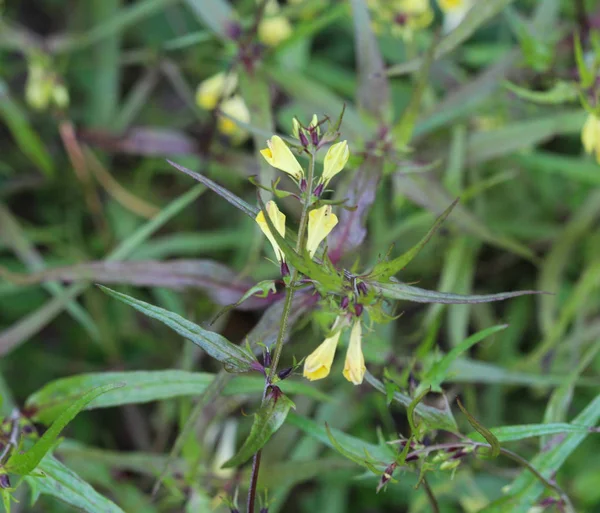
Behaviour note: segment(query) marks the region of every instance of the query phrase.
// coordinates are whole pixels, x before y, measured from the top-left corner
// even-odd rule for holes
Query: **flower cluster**
[[[238,80],[237,75],[230,73],[220,72],[205,80],[198,85],[196,92],[196,104],[201,108],[205,110],[214,110],[218,106],[221,113],[225,114],[243,123],[250,123],[250,112],[243,99],[237,92]],[[217,118],[217,130],[224,135],[230,138],[234,143],[239,144],[245,141],[248,136],[248,132],[242,128],[231,119],[220,114]]]
[[[429,26],[433,21],[434,17],[434,13],[429,0],[368,0],[368,5],[373,15],[373,28],[377,33],[381,33],[385,30],[389,30],[392,35],[403,39],[409,41],[413,39],[415,33]]]
[[[300,199],[309,206],[306,238],[304,242],[304,249],[312,260],[320,245],[339,222],[329,203],[320,205],[322,194],[334,176],[344,169],[349,158],[349,151],[347,141],[338,142],[330,146],[323,160],[323,169],[313,186],[313,175],[307,177],[303,168],[286,142],[280,136],[273,136],[267,142],[267,148],[261,150],[261,154],[269,164],[285,173],[296,183],[301,193]],[[343,374],[347,380],[357,385],[362,383],[366,369],[362,349],[362,325],[359,319],[362,312],[362,306],[356,304],[353,312],[348,311],[349,301],[345,296],[341,301],[340,308],[344,313],[338,316],[328,337],[306,358],[304,366],[304,376],[310,380],[322,379],[329,375],[339,340],[344,329],[351,325],[350,338]],[[300,142],[298,149],[313,156],[321,147],[331,139],[322,135],[320,124],[315,114],[309,126],[304,127],[294,118],[292,135]],[[289,272],[285,259],[285,254],[270,229],[262,209],[256,217],[257,223],[270,242],[283,273]],[[281,237],[285,237],[286,217],[279,209],[275,201],[268,201],[265,210],[271,224]],[[298,233],[299,239],[304,235]]]
[[[69,104],[69,94],[65,85],[52,69],[52,64],[49,57],[42,55],[35,55],[29,59],[28,74],[25,90],[25,97],[28,105],[37,110],[44,110],[50,106],[56,107],[60,109],[65,109]]]

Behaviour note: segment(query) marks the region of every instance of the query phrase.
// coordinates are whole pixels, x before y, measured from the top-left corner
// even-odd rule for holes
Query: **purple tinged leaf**
[[[329,256],[332,262],[336,263],[344,255],[359,247],[366,237],[367,233],[365,223],[368,212],[375,199],[377,186],[382,172],[383,162],[381,158],[375,157],[368,157],[357,172],[345,195],[348,205],[357,207],[350,211],[343,209],[339,214],[339,222],[328,238]]]
[[[389,283],[369,282],[381,295],[389,299],[404,300],[421,303],[467,304],[500,301],[524,295],[537,294],[548,294],[547,292],[528,290],[482,295],[465,295],[433,291],[416,287],[399,282],[394,281]]]
[[[203,289],[217,304],[226,305],[238,302],[254,285],[251,281],[238,279],[235,272],[223,265],[210,260],[192,260],[183,259],[163,262],[159,261],[102,261],[90,262],[67,267],[51,269],[27,276],[22,280],[27,283],[36,283],[52,280],[58,280],[70,282],[79,281],[91,281],[108,284],[127,284],[139,286],[153,286],[177,289],[190,288]],[[248,296],[247,301],[235,306],[248,311],[266,306],[274,300],[275,293],[267,295],[263,294],[263,298]]]
[[[135,127],[120,135],[98,130],[87,130],[79,134],[83,141],[111,152],[145,156],[198,155],[198,148],[194,139],[182,132],[174,130],[152,127]]]

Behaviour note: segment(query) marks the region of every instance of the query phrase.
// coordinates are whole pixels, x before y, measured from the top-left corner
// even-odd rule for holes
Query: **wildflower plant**
[[[598,432],[600,397],[596,397],[569,423],[565,422],[576,386],[592,390],[598,381],[580,375],[597,355],[598,345],[585,346],[599,331],[585,316],[598,317],[592,301],[600,275],[597,261],[586,262],[599,240],[589,236],[579,258],[588,265],[577,283],[556,276],[571,273],[580,260],[567,261],[568,246],[597,221],[600,201],[594,193],[558,238],[559,222],[528,244],[510,235],[499,235],[477,215],[483,193],[505,182],[507,173],[463,184],[462,165],[471,166],[474,175],[490,155],[548,162],[529,151],[533,141],[546,142],[565,118],[570,131],[581,132],[583,147],[600,161],[600,116],[597,88],[600,48],[594,35],[573,45],[578,78],[560,81],[546,92],[525,84],[504,83],[504,88],[526,102],[553,105],[579,101],[583,108],[553,120],[551,132],[537,133],[540,124],[506,127],[471,134],[471,96],[491,102],[490,77],[504,76],[503,68],[470,82],[437,113],[431,106],[440,92],[428,82],[432,65],[501,10],[515,36],[520,65],[546,71],[553,36],[535,32],[506,1],[437,0],[430,0],[351,1],[356,44],[357,102],[343,101],[296,71],[305,49],[298,37],[348,15],[348,3],[261,0],[239,3],[257,10],[251,17],[236,13],[226,1],[187,2],[210,28],[229,64],[198,72],[194,114],[207,136],[200,151],[188,134],[178,134],[182,154],[162,165],[187,188],[189,176],[200,183],[144,222],[104,260],[45,270],[34,249],[19,239],[11,216],[0,204],[0,233],[35,271],[26,276],[0,266],[4,293],[42,282],[54,296],[34,322],[29,318],[2,335],[1,351],[16,345],[64,308],[108,356],[108,366],[123,367],[119,348],[109,348],[114,324],[129,336],[132,319],[143,320],[146,333],[160,324],[196,346],[186,345],[177,368],[164,370],[92,372],[62,377],[30,395],[22,408],[8,409],[0,425],[0,496],[7,512],[27,483],[34,499],[48,494],[84,511],[121,513],[141,507],[159,513],[183,507],[187,511],[284,512],[288,492],[299,483],[324,476],[324,496],[339,472],[357,471],[370,497],[386,490],[411,500],[409,510],[421,510],[424,497],[434,512],[446,507],[472,513],[523,513],[551,508],[568,513],[576,511],[556,471],[584,438]],[[142,246],[149,236],[208,189],[244,215],[242,273],[209,259],[141,260],[141,255],[165,250],[161,244]],[[521,259],[528,275],[542,266],[540,285],[569,297],[561,314],[556,303],[539,311],[544,340],[515,364],[503,366],[478,358],[480,351],[516,352],[515,331],[526,333],[531,295],[541,292],[526,290],[476,294],[469,287],[482,241]],[[126,452],[103,451],[59,439],[62,430],[83,410],[127,406],[129,437],[142,448]],[[553,394],[540,423],[487,427],[477,406],[480,382],[491,384],[482,404],[497,406],[499,384],[534,386],[536,395]],[[32,109],[69,116],[69,96],[48,62],[31,61],[24,94]],[[385,66],[377,35],[389,29],[417,52],[438,20],[449,34],[417,59]],[[137,405],[160,399],[179,399],[182,403],[156,412],[157,446],[168,447],[172,432],[162,428],[164,417],[172,417],[177,437],[169,454],[160,454],[139,430]],[[84,143],[64,128],[61,134],[92,206],[99,202],[85,172],[96,168]],[[99,296],[109,306],[100,328],[74,298],[94,282],[92,307]],[[44,46],[59,54],[75,44],[90,45],[122,25],[118,23],[73,40],[49,39]],[[411,71],[410,96],[400,113],[392,101],[390,77]],[[164,288],[194,287],[207,294],[204,311],[182,303]],[[259,312],[258,322],[248,331],[228,330],[226,318],[236,310]],[[524,199],[501,194],[502,221],[514,217],[515,231],[532,229],[506,207],[530,202],[520,187]],[[152,287],[154,304],[102,285],[112,283]],[[3,88],[4,114],[11,130],[28,125]],[[463,310],[453,309],[447,334],[440,329],[444,305],[479,305],[475,323]],[[506,444],[541,436],[539,453],[529,460]],[[97,491],[69,468],[79,463],[83,476],[89,465],[98,464]],[[39,163],[42,146],[27,132],[16,138]],[[507,461],[522,470],[499,471],[489,483],[474,476]],[[446,130],[451,133],[450,156],[422,163],[439,150]],[[140,200],[108,181],[124,209]],[[134,92],[125,114],[139,105],[149,83],[143,82]],[[122,476],[140,472],[141,490],[154,489],[146,498]],[[438,76],[462,79],[446,61],[435,70]],[[545,263],[534,250],[550,241],[557,244]],[[131,151],[133,139],[127,131],[110,139]],[[497,315],[485,303],[516,299]],[[386,219],[399,210],[402,214],[399,236]],[[159,66],[181,87],[167,57]],[[229,186],[229,167],[236,167],[239,190]],[[423,283],[440,274],[439,290],[428,290]],[[203,372],[190,372],[196,355],[203,357]],[[565,376],[546,370],[561,359]],[[319,457],[317,443],[326,446],[334,456]],[[449,166],[441,180],[434,172],[441,162]],[[407,198],[423,207],[395,208]],[[416,308],[427,309],[422,321],[411,319]],[[239,235],[226,219],[228,241]],[[133,10],[123,19],[128,23],[145,10]],[[192,90],[184,87],[186,101],[194,106]],[[573,344],[563,335],[574,324]],[[162,332],[155,339],[167,354]],[[492,275],[505,263],[493,261]],[[66,289],[58,281],[79,281]],[[199,325],[193,316],[213,320]],[[284,104],[277,118],[270,110]],[[34,232],[45,243],[51,235]],[[542,22],[551,16],[540,7]],[[487,343],[494,337],[507,345]],[[520,103],[513,110],[529,113]]]

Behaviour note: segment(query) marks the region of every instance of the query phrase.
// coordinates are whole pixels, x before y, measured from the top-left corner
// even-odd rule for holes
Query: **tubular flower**
[[[463,20],[473,5],[473,0],[438,0],[439,5],[444,14],[444,23],[443,27],[445,32],[447,33],[455,29]]]
[[[260,41],[266,45],[271,47],[275,47],[290,36],[292,32],[292,27],[288,19],[282,15],[278,15],[264,19],[260,24],[258,30],[258,36]]]
[[[303,375],[308,379],[312,381],[322,379],[329,375],[341,333],[339,328],[334,334],[327,338],[307,357],[305,361]]]
[[[273,136],[267,142],[268,148],[261,150],[261,154],[270,165],[288,174],[299,181],[303,178],[303,170],[296,158],[285,142],[278,136]]]
[[[250,121],[250,113],[247,106],[241,96],[236,95],[222,102],[220,109],[223,113],[240,122],[248,124]],[[222,133],[228,136],[236,142],[243,142],[248,135],[248,132],[242,128],[233,120],[219,114],[217,121],[217,129]]]
[[[582,129],[581,136],[582,141],[585,151],[589,154],[595,154],[596,160],[600,165],[600,118],[595,114],[590,113]]]
[[[346,164],[349,158],[349,151],[347,141],[344,140],[331,146],[324,158],[324,166],[321,181],[326,186],[332,178],[342,170]]]
[[[320,244],[337,224],[338,220],[337,216],[332,211],[331,205],[324,205],[324,206],[310,211],[308,221],[308,235],[306,243],[306,247],[311,258],[313,257]]]
[[[232,95],[237,87],[237,76],[232,74],[228,74],[221,72],[207,79],[200,83],[196,91],[196,102],[199,107],[206,110],[213,110],[217,105],[220,98],[227,98]]]
[[[366,370],[364,358],[361,346],[362,332],[361,323],[357,320],[354,324],[351,331],[349,344],[345,361],[343,373],[344,377],[355,385],[359,385],[362,383]]]
[[[266,205],[266,209],[270,219],[279,234],[283,237],[285,237],[285,223],[286,217],[278,208],[274,201],[269,201]],[[278,261],[281,263],[284,259],[284,255],[272,234],[266,221],[263,211],[261,210],[256,217],[255,220],[268,239],[272,246]]]

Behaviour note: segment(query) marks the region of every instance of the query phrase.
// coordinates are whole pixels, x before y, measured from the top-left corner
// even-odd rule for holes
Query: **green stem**
[[[263,400],[265,398],[268,386],[273,380],[276,374],[282,351],[284,341],[298,274],[297,270],[294,268],[289,284],[286,289],[284,304],[279,330],[276,342],[269,373],[263,394]],[[308,212],[310,207],[312,195],[312,189],[314,178],[314,162],[315,164],[314,151],[310,155],[307,179],[306,197],[303,205],[299,228],[296,248],[296,252],[300,253],[304,249],[308,218]],[[262,451],[260,450],[254,454],[251,476],[249,486],[247,502],[247,513],[254,513],[255,505],[256,491],[260,467],[261,455]]]

